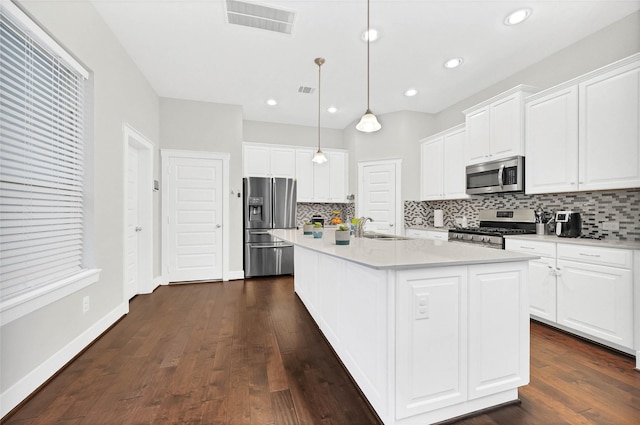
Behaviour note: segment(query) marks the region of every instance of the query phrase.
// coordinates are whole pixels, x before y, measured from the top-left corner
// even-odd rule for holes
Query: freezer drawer
[[[245,244],[244,267],[245,277],[249,277],[293,274],[294,270],[294,247],[291,245],[280,242],[278,243],[256,244]]]

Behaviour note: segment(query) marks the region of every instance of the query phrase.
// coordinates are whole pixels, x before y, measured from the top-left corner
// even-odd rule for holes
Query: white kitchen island
[[[527,290],[528,261],[536,256],[442,241],[415,239],[393,241],[351,237],[351,245],[335,245],[333,230],[325,230],[324,238],[316,239],[297,230],[275,230],[274,235],[295,245],[295,291],[384,424],[430,424],[518,400],[518,387],[529,383],[529,306]]]

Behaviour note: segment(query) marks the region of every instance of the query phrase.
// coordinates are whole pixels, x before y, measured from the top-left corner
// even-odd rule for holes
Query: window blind
[[[3,301],[72,276],[83,269],[83,202],[84,88],[84,76],[55,53],[60,47],[45,44],[3,8],[0,16],[0,136],[0,300]]]

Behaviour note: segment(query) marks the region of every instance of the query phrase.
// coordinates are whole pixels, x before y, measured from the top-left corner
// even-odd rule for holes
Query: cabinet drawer
[[[427,230],[415,229],[406,229],[405,234],[408,237],[420,238],[424,239],[428,238],[428,232]]]
[[[631,269],[632,265],[633,258],[632,251],[623,249],[605,248],[580,245],[566,244],[558,244],[558,260],[569,260],[593,264],[597,264]]]
[[[505,249],[507,250],[539,255],[542,256],[555,258],[556,254],[556,244],[552,242],[529,241],[507,238],[505,244]]]

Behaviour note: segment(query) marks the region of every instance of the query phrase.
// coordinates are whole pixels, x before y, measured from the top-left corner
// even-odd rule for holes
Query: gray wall
[[[402,200],[419,200],[420,158],[420,146],[418,141],[436,132],[436,121],[433,115],[419,112],[401,111],[377,116],[383,128],[376,133],[361,133],[355,129],[356,122],[344,130],[345,136],[345,142],[350,152],[349,177],[350,188],[349,193],[357,193],[358,177],[358,162],[386,159],[402,159]]]
[[[161,149],[172,149],[226,153],[230,153],[230,189],[236,192],[242,192],[242,110],[241,106],[225,105],[165,98],[160,99],[160,119]],[[230,256],[229,265],[231,273],[243,270],[242,253],[242,199],[231,196],[229,209],[230,219]]]
[[[93,231],[95,267],[102,269],[99,282],[28,315],[0,327],[1,357],[0,389],[2,393],[34,371],[43,363],[96,325],[110,313],[123,306],[123,263],[124,205],[123,192],[124,156],[123,123],[127,122],[156,144],[159,138],[158,97],[89,2],[57,2],[25,1],[20,4],[57,39],[93,72],[94,84],[93,98],[94,102],[93,144],[94,174],[93,197],[95,218]],[[92,309],[86,314],[82,315],[82,297],[90,295]],[[155,198],[155,217],[159,201]]]
[[[637,12],[583,39],[578,42],[490,87],[477,93],[437,114],[438,131],[442,131],[466,121],[461,111],[520,84],[525,84],[544,89],[554,86],[611,63],[631,55],[640,51],[640,12]]]
[[[243,122],[243,141],[256,143],[277,144],[316,147],[318,142],[318,138],[317,127],[313,127],[270,123],[258,121],[250,121],[248,120]],[[342,130],[321,128],[320,141],[322,148],[337,148],[341,149],[345,148]]]

